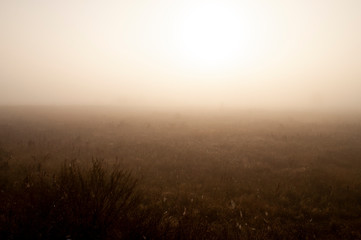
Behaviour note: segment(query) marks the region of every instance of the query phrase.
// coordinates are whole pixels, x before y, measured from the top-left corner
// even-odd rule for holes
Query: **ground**
[[[95,159],[103,164],[106,171],[111,170],[115,164],[117,168],[130,172],[137,184],[135,192],[139,197],[128,217],[130,223],[127,233],[120,227],[115,238],[184,239],[361,239],[361,116],[342,113],[271,112],[253,110],[204,112],[133,110],[93,107],[1,107],[0,112],[0,163],[1,197],[3,202],[24,197],[27,187],[24,180],[40,172],[57,179],[65,164],[73,163],[84,169],[90,169]],[[21,228],[18,218],[26,224],[26,211],[15,212],[13,204],[7,203],[1,207],[0,222],[14,222],[0,229],[5,239],[16,238],[15,229]],[[44,239],[46,235],[40,226],[32,230],[35,239]],[[39,198],[34,198],[32,205],[27,207],[37,209]],[[75,229],[69,235],[78,236]],[[52,216],[45,216],[47,223]],[[105,234],[101,238],[110,238]]]

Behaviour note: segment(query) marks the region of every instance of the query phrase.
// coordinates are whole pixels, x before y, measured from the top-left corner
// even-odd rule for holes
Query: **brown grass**
[[[359,119],[323,115],[279,114],[246,112],[231,115],[203,114],[131,113],[97,112],[79,113],[68,110],[38,110],[32,114],[12,109],[2,109],[3,116],[0,120],[0,182],[1,190],[0,223],[1,239],[63,239],[69,235],[73,239],[284,239],[361,239],[361,151],[359,145],[361,138],[361,125]]]

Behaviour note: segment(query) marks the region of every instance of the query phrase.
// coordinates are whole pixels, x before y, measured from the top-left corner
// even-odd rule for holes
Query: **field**
[[[361,239],[361,116],[337,113],[276,112],[251,110],[237,111],[152,111],[94,107],[0,107],[0,239],[276,239]]]

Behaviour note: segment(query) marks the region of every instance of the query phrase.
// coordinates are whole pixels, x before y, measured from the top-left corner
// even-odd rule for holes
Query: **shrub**
[[[3,205],[0,213],[1,239],[63,239],[67,236],[76,239],[92,239],[127,238],[135,231],[132,227],[136,210],[139,203],[139,195],[136,190],[136,181],[129,172],[116,167],[108,171],[101,160],[95,159],[89,169],[81,169],[75,161],[64,163],[60,173],[52,175],[42,170],[29,173],[21,183],[15,184],[12,190],[2,195]]]

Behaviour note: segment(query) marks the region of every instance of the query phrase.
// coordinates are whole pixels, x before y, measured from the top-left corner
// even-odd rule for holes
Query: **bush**
[[[3,195],[0,216],[1,239],[65,239],[66,237],[76,239],[107,239],[112,238],[121,239],[134,234],[133,224],[134,216],[140,215],[135,212],[139,204],[139,195],[136,191],[136,180],[128,172],[115,167],[110,170],[106,169],[102,161],[95,159],[90,168],[85,170],[80,168],[76,162],[64,163],[60,173],[52,175],[42,170],[29,173],[21,183],[14,183],[14,187]]]

